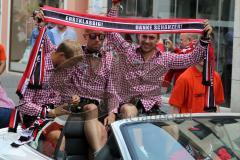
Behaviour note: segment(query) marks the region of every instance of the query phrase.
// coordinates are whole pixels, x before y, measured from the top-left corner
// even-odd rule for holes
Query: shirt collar
[[[152,59],[158,57],[162,54],[160,50],[156,47],[155,53],[153,57],[152,58]],[[139,44],[136,48],[136,52],[140,54],[141,54],[142,58],[143,56],[142,55],[142,51],[140,46]]]
[[[88,55],[89,57],[89,55],[93,57],[94,58],[101,58],[102,57],[101,50],[97,51],[92,51],[88,50],[87,46],[85,45],[83,45],[82,48],[83,52],[84,50],[85,55]]]

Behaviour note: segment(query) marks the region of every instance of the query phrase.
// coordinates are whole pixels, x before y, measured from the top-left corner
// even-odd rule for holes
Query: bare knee
[[[94,104],[88,104],[83,107],[84,111],[88,111],[97,110],[97,106]]]
[[[87,121],[91,120],[94,120],[98,118],[98,109],[96,105],[94,104],[88,104],[84,106],[83,109],[85,113],[84,112],[85,116],[85,120],[89,120]]]
[[[56,144],[60,136],[61,132],[60,130],[54,130],[50,132],[46,135],[48,140]]]
[[[137,107],[132,104],[129,103],[127,104],[122,105],[120,109],[121,117],[122,118],[128,118],[137,116],[138,112]]]

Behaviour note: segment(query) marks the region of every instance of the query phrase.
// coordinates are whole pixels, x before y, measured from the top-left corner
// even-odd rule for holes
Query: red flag
[[[204,86],[205,84],[205,103],[204,110],[207,112],[216,112],[217,108],[216,107],[214,93],[214,83],[215,59],[214,50],[212,45],[210,44],[209,43],[207,50],[208,48],[207,54],[204,60],[203,71],[203,78],[202,82]]]
[[[33,87],[37,88],[41,88],[43,80],[44,74],[44,64],[45,66],[44,58],[45,56],[43,46],[44,41],[43,39],[45,32],[46,34],[46,29],[44,26],[40,31],[37,39],[32,50],[27,66],[19,83],[16,92],[19,95],[20,99],[25,92],[26,88],[30,86]]]
[[[9,124],[8,132],[15,132],[16,134],[18,124],[19,122],[19,112],[17,108],[16,108],[11,111],[11,112]]]

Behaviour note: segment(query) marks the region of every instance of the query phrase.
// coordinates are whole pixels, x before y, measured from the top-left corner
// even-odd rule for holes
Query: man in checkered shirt
[[[25,115],[25,117],[29,117],[32,121],[40,114],[42,110],[42,106],[47,104],[51,104],[55,105],[59,104],[61,99],[58,92],[55,92],[49,85],[49,79],[52,74],[54,70],[53,64],[51,59],[51,55],[55,50],[56,49],[54,45],[52,45],[52,44],[46,34],[45,33],[44,40],[44,49],[46,54],[45,59],[44,77],[43,80],[43,88],[41,89],[35,89],[27,88],[23,96],[24,97],[20,99],[20,103],[23,104],[19,109],[21,114]]]
[[[53,74],[54,84],[51,85],[58,91],[64,96],[60,96],[65,98],[61,100],[67,102],[72,101],[74,105],[80,106],[82,110],[79,114],[83,115],[84,120],[84,131],[92,152],[94,153],[101,149],[107,140],[107,128],[115,119],[115,114],[117,111],[115,106],[119,106],[118,102],[118,98],[116,98],[113,90],[111,90],[111,82],[110,78],[111,66],[113,59],[112,54],[108,53],[103,46],[103,42],[105,38],[105,33],[101,31],[85,30],[85,33],[83,35],[87,43],[83,48],[84,55],[83,59],[75,65],[67,68],[61,69],[60,71]]]
[[[156,45],[159,39],[159,35],[155,34],[142,34],[138,35],[139,45],[134,45],[130,44],[125,40],[122,37],[119,33],[111,33],[107,35],[107,43],[113,47],[117,54],[118,58],[118,62],[113,64],[112,69],[114,74],[111,74],[112,82],[120,102],[122,104],[119,109],[122,118],[132,117],[138,115],[139,112],[143,113],[148,115],[153,113],[158,114],[161,112],[159,108],[161,105],[161,83],[163,79],[163,75],[170,69],[177,69],[186,68],[201,61],[206,53],[208,42],[209,44],[209,39],[205,38],[206,37],[201,38],[192,53],[193,54],[187,54],[179,55],[168,52],[162,53],[158,50],[157,51]],[[116,3],[115,5],[113,4],[112,8],[107,15],[113,17],[118,15],[120,3]],[[204,31],[208,37],[212,32],[212,28],[206,20]]]

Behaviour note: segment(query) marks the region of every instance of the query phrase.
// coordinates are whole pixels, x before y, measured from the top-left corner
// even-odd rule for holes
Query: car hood
[[[17,148],[13,148],[10,144],[15,141],[19,138],[19,134],[17,133],[12,133],[7,131],[7,128],[3,128],[5,129],[0,129],[0,160],[31,160],[35,159],[42,160],[51,159],[39,153],[28,145],[24,145]]]

